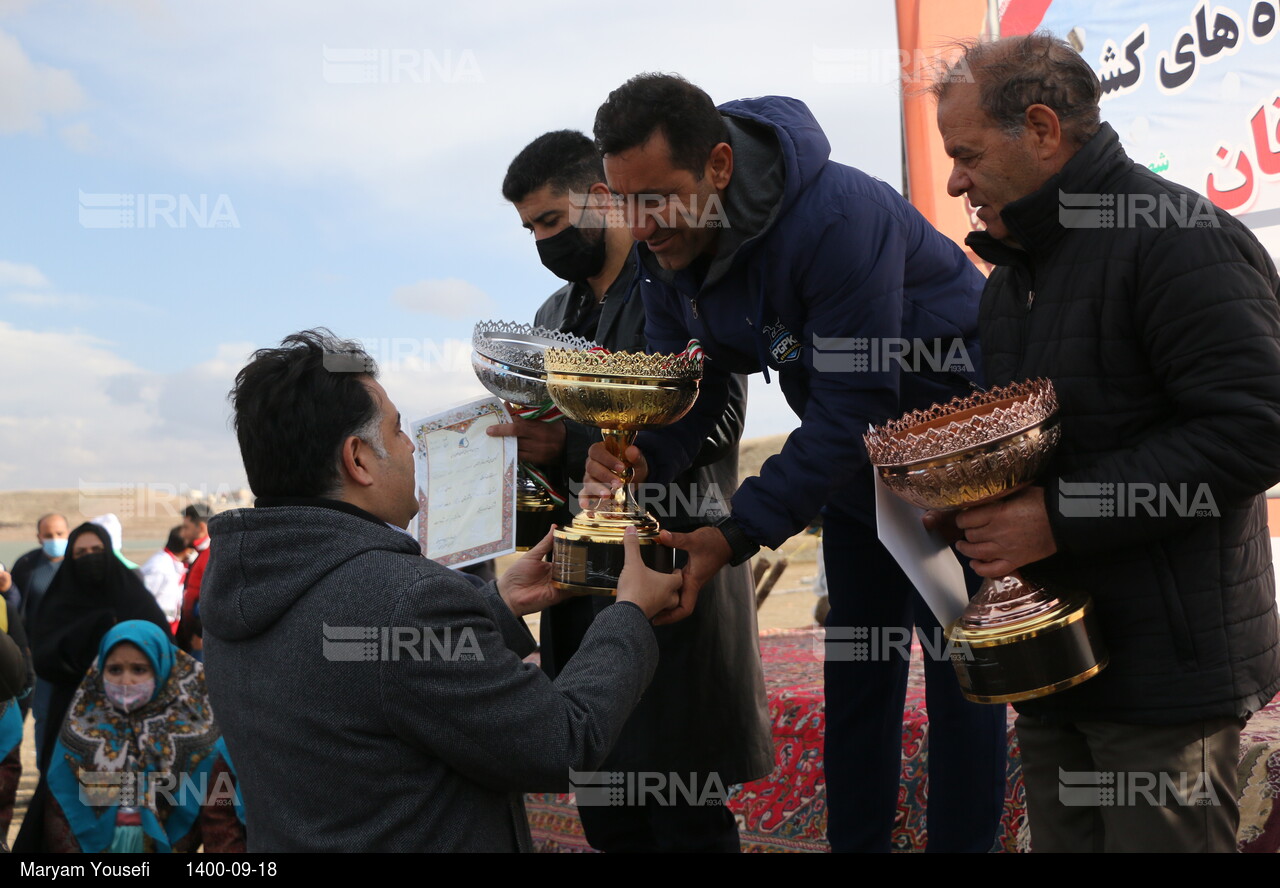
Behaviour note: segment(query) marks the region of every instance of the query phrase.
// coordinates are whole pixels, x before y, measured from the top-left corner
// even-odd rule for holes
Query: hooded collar
[[[730,101],[719,108],[728,128],[730,144],[734,153],[734,172],[722,198],[726,224],[702,281],[694,281],[686,269],[674,272],[661,268],[648,249],[642,245],[638,252],[645,272],[671,286],[687,278],[694,291],[717,282],[750,247],[768,232],[797,197],[803,186],[814,178],[830,158],[830,143],[803,101],[779,95]]]
[[[1021,250],[994,238],[984,230],[971,232],[966,238],[966,244],[985,260],[997,265],[1011,265],[1024,255],[1035,259],[1049,254],[1068,231],[1060,222],[1062,195],[1102,194],[1120,172],[1132,166],[1132,162],[1121,147],[1118,135],[1109,124],[1103,123],[1097,133],[1053,176],[1035,191],[1008,204],[1000,214],[1012,238],[1022,246]]]
[[[346,513],[366,520],[378,525],[386,525],[384,521],[366,510],[345,501],[322,497],[300,497],[269,496],[255,498],[255,508],[292,507],[305,506],[332,509]]]
[[[418,540],[352,505],[333,500],[283,502],[276,498],[267,498],[274,507],[265,507],[261,497],[254,508],[228,510],[212,517],[209,530],[217,542],[204,579],[201,595],[201,616],[206,630],[225,642],[261,635],[331,572],[369,552],[423,558]]]

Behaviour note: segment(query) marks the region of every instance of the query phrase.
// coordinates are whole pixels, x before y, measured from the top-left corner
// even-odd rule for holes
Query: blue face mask
[[[45,554],[50,558],[61,558],[65,556],[68,541],[65,537],[61,539],[50,539],[42,541],[42,548]]]

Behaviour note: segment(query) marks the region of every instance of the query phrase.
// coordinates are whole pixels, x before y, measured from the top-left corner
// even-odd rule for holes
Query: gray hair
[[[960,58],[943,68],[932,84],[931,93],[941,102],[955,83],[973,82],[979,86],[982,108],[1011,139],[1020,135],[1025,125],[1025,111],[1031,105],[1042,104],[1053,110],[1060,120],[1064,137],[1077,146],[1083,145],[1096,134],[1101,124],[1099,105],[1101,90],[1097,75],[1071,45],[1046,31],[1038,31],[1033,34],[986,42],[970,41],[959,44]]]
[[[351,434],[370,446],[379,459],[387,459],[389,454],[384,442],[381,427],[383,417],[380,410],[360,426],[351,432]]]

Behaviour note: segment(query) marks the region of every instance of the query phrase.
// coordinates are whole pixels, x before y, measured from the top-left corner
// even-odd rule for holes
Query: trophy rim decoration
[[[578,422],[605,430],[633,432],[664,427],[678,421],[686,415],[697,399],[702,375],[702,357],[688,354],[651,354],[632,352],[573,351],[551,347],[545,355],[548,392],[563,414]]]
[[[918,410],[868,431],[864,437],[869,458],[888,490],[920,508],[948,510],[971,507],[999,499],[1034,481],[1055,450],[1061,434],[1055,393],[1049,380],[1037,379],[958,397],[925,410]]]
[[[535,407],[549,402],[551,398],[547,389],[544,355],[548,348],[559,347],[586,349],[597,347],[591,340],[536,325],[499,321],[486,321],[476,324],[473,333],[472,368],[482,385],[492,394],[510,403],[525,407]]]
[[[553,374],[620,379],[626,384],[642,386],[651,380],[674,381],[684,380],[701,381],[703,358],[685,353],[671,354],[618,351],[611,352],[550,347],[546,351],[544,359],[547,375]]]
[[[660,525],[630,494],[632,471],[624,456],[638,431],[670,425],[686,415],[698,398],[702,373],[702,354],[692,344],[681,354],[654,354],[549,348],[544,356],[548,391],[559,410],[568,418],[600,429],[606,446],[624,465],[621,487],[577,514],[570,526],[555,530],[552,583],[572,594],[614,595],[622,567],[624,530],[628,527],[637,529],[642,555],[649,567],[669,574],[675,569],[672,551],[656,542]]]
[[[534,324],[499,321],[485,321],[476,324],[473,332],[472,345],[475,352],[493,361],[533,373],[545,374],[545,352],[553,348],[583,351],[599,347],[593,340]],[[525,342],[526,347],[519,347],[512,343]]]
[[[869,458],[887,489],[899,498],[926,509],[964,509],[1001,499],[1034,481],[1051,458],[1061,436],[1057,394],[1050,380],[1038,378],[953,398],[951,402],[912,412],[867,432],[864,437]],[[952,656],[963,697],[977,703],[1022,702],[1062,691],[1095,677],[1109,662],[1091,598],[1084,590],[1045,585],[1017,570],[1005,576],[986,580],[958,618],[945,628],[949,642],[964,644],[965,656]]]
[[[914,411],[899,418],[871,428],[863,436],[870,462],[878,468],[904,468],[960,458],[970,452],[996,446],[1039,428],[1046,428],[1055,423],[1059,407],[1056,392],[1050,379],[1038,378],[953,398],[949,402]],[[981,407],[996,405],[988,412],[977,412]]]

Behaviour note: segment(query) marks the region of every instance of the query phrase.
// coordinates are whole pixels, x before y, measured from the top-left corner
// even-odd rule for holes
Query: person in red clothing
[[[208,521],[212,516],[212,510],[207,506],[200,504],[191,504],[184,509],[181,533],[188,546],[195,550],[197,555],[186,576],[181,614],[177,636],[177,643],[180,649],[192,654],[197,660],[202,660],[202,631],[197,609],[203,575],[208,562],[210,541],[208,530]]]

